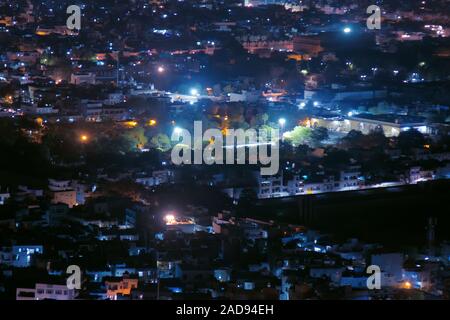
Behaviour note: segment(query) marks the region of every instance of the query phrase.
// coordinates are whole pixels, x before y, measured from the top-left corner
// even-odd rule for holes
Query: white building
[[[349,188],[351,188],[350,189],[359,187],[361,184],[360,178],[361,176],[360,166],[352,166],[340,172],[340,189]]]
[[[16,288],[16,300],[47,300],[45,299],[54,300],[74,300],[76,297],[76,293],[74,289],[70,289],[65,285],[56,284],[36,283],[35,288]]]
[[[283,178],[281,175],[271,176],[264,176],[258,175],[258,198],[265,198],[280,197],[289,195],[283,186]]]

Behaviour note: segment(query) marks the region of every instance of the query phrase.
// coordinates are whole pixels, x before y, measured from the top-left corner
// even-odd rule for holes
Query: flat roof
[[[355,116],[349,117],[347,119],[360,120],[367,120],[372,121],[381,122],[403,126],[408,125],[425,125],[425,118],[418,116],[412,116],[392,114],[381,114],[377,115],[367,113],[363,114],[359,114]]]

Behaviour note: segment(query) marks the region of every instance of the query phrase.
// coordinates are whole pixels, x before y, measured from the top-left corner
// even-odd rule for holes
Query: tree
[[[168,136],[160,133],[155,136],[151,138],[151,143],[152,147],[157,149],[163,152],[166,152],[171,149],[171,142]]]
[[[307,127],[300,126],[296,126],[292,131],[286,132],[285,136],[286,140],[290,141],[295,147],[301,144],[304,144],[310,142],[312,131],[312,129]]]
[[[343,138],[350,141],[351,142],[357,141],[363,137],[363,135],[361,131],[351,129],[348,133],[348,134]]]
[[[247,188],[243,189],[239,197],[238,206],[238,213],[245,214],[247,214],[248,211],[252,205],[254,205],[257,199],[257,195],[254,189],[250,188]]]
[[[259,111],[256,115],[256,122],[257,124],[262,126],[266,125],[267,121],[268,121],[269,117],[267,113],[259,113]]]
[[[303,159],[307,157],[309,150],[309,146],[304,144],[301,144],[297,146],[295,150],[295,154],[298,158]]]
[[[363,141],[363,146],[365,146],[365,148],[370,148],[368,149],[379,147],[384,148],[388,145],[388,140],[384,134],[383,129],[377,129],[364,136]]]
[[[328,138],[328,129],[324,127],[318,127],[314,129],[313,129],[311,133],[311,138],[313,142],[318,143]]]
[[[327,155],[324,159],[323,165],[327,168],[337,168],[344,165],[348,165],[350,161],[350,156],[346,151],[342,150],[334,149],[330,149],[332,150],[327,151]]]
[[[422,147],[425,142],[425,139],[422,133],[415,129],[411,129],[409,130],[400,132],[397,142],[398,147],[403,151],[408,151],[413,148],[417,148]]]
[[[11,120],[7,118],[1,118],[0,121],[0,145],[5,145],[12,146],[20,136],[20,134],[17,128]]]
[[[342,146],[346,148],[354,148],[359,146],[363,143],[361,143],[364,136],[362,132],[357,130],[350,130],[345,137],[342,138],[341,141]]]
[[[143,147],[147,144],[148,140],[146,136],[145,135],[145,131],[142,127],[137,127],[126,131],[124,135],[124,138],[130,150],[134,150],[139,149]]]
[[[267,125],[263,125],[258,128],[258,129],[260,132],[264,132],[266,135],[271,136],[273,131],[274,129],[275,131],[275,127],[274,127]]]
[[[261,117],[261,118],[263,122],[263,124],[266,124],[267,120],[268,122],[269,117],[267,113],[264,113]]]

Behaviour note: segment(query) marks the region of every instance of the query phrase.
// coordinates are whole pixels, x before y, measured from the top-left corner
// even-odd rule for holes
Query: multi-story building
[[[32,259],[34,255],[39,254],[43,254],[43,245],[13,245],[11,249],[11,265],[15,267],[22,268],[30,267],[32,264]]]
[[[16,300],[74,300],[77,295],[75,289],[69,289],[65,283],[64,285],[60,284],[36,283],[34,288],[16,288]]]
[[[289,195],[284,189],[283,184],[283,179],[282,175],[268,176],[263,176],[259,175],[258,180],[258,198],[264,198],[279,197]]]
[[[106,292],[107,298],[113,300],[117,300],[118,295],[130,295],[132,289],[137,288],[138,284],[138,279],[129,277],[127,274],[122,277],[107,277],[105,280]]]
[[[74,73],[76,74],[71,74],[70,83],[75,85],[88,84],[92,85],[96,83],[96,75],[93,73]]]

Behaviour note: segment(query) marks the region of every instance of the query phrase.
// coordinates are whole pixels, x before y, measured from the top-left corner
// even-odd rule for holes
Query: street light
[[[88,140],[88,136],[86,135],[82,135],[81,134],[80,139],[82,142],[87,142]]]
[[[345,27],[343,30],[343,32],[347,34],[351,32],[353,30],[349,27]]]
[[[172,214],[168,214],[164,217],[164,221],[165,220],[167,224],[170,224],[175,222],[175,216]]]
[[[194,96],[198,96],[199,94],[198,90],[196,88],[192,88],[190,91],[191,95]]]
[[[159,66],[157,70],[159,74],[160,73],[164,73],[165,69],[163,66]]]

